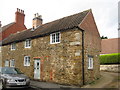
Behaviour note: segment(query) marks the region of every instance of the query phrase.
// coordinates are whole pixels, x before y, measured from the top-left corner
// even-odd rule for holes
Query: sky
[[[93,14],[100,34],[100,36],[106,36],[109,38],[117,38],[118,36],[118,1],[120,0],[0,0],[0,20],[3,26],[10,23],[15,21],[15,13],[17,10],[17,8],[24,10],[25,16],[25,24],[27,28],[31,28],[32,26],[32,19],[34,18],[34,14],[37,13],[39,13],[41,16],[42,14],[43,24],[46,23],[59,19],[63,17],[75,14],[89,9],[92,9]]]

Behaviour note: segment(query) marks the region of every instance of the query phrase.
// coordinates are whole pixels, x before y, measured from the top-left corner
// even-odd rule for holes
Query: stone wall
[[[71,30],[63,32],[61,32],[61,43],[57,44],[50,44],[50,36],[40,37],[41,38],[32,39],[32,47],[30,48],[24,48],[24,41],[16,44],[16,50],[12,50],[11,52],[10,47],[12,46],[8,45],[3,47],[4,48],[2,52],[3,52],[3,66],[6,59],[8,60],[15,59],[15,67],[17,67],[21,69],[22,71],[23,72],[30,77],[33,78],[34,74],[34,57],[40,57],[41,63],[41,75],[40,80],[47,81],[49,81],[64,84],[70,84],[81,85],[82,83],[82,51],[82,33],[80,30],[74,29],[76,30]],[[30,66],[26,67],[23,63],[24,63],[24,56],[30,56],[31,61],[30,62]]]
[[[119,69],[120,71],[120,65],[118,64],[119,65],[114,64],[112,65],[100,65],[100,70],[103,71],[118,72],[120,72]]]

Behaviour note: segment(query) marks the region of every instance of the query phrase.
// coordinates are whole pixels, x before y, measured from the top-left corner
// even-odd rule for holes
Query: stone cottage
[[[53,82],[61,84],[80,85],[80,86],[87,83],[91,82],[98,78],[99,78],[100,74],[99,65],[100,67],[99,60],[99,55],[101,48],[101,41],[99,33],[92,13],[91,9],[76,14],[59,19],[45,24],[42,24],[42,19],[40,15],[36,14],[35,13],[35,17],[33,20],[33,28],[28,29],[23,31],[19,33],[14,34],[10,36],[5,40],[3,41],[2,46],[2,50],[3,54],[2,59],[3,66],[17,67],[18,68],[32,79],[37,79],[43,81]]]

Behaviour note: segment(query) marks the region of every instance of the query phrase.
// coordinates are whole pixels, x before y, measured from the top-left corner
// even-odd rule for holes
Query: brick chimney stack
[[[16,15],[15,20],[16,23],[22,25],[24,25],[24,16],[25,18],[24,10],[18,9],[17,7],[17,10],[15,14]]]
[[[33,28],[37,28],[38,26],[42,25],[42,20],[43,22],[42,17],[42,16],[37,13],[33,15],[35,16],[33,19],[33,23],[32,24]]]

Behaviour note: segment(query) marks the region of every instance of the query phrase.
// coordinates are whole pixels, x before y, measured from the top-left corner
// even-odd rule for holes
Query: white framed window
[[[25,48],[31,48],[31,40],[30,39],[26,39],[25,44]]]
[[[13,43],[11,45],[11,50],[15,50],[16,49],[16,45],[17,44]]]
[[[25,56],[24,59],[24,66],[30,66],[30,56]]]
[[[53,44],[60,43],[61,36],[60,32],[58,32],[50,34],[50,44]]]
[[[88,69],[93,69],[93,57],[92,56],[88,56]]]
[[[15,60],[13,59],[11,60],[10,61],[10,67],[15,67]]]
[[[5,67],[9,67],[9,60],[5,60]]]

